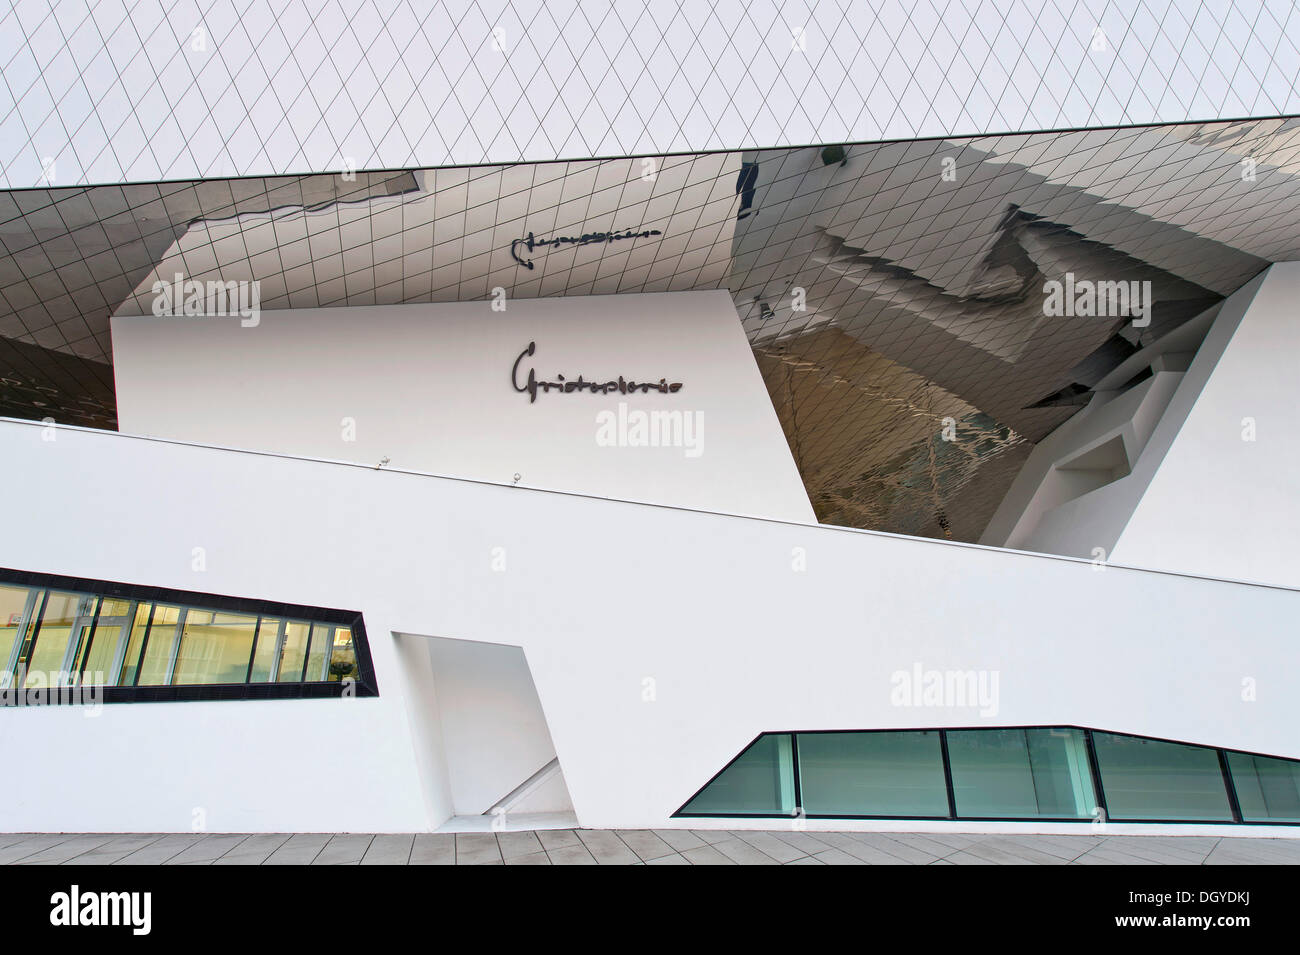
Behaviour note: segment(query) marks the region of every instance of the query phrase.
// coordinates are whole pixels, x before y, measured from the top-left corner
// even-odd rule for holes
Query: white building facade
[[[481,135],[468,159],[445,132],[415,143],[370,142],[367,157],[337,170],[325,141],[297,128],[253,155],[198,143],[184,156],[75,140],[76,176],[30,184],[42,126],[0,163],[0,739],[13,764],[40,768],[0,796],[0,831],[404,832],[580,827],[1110,831],[1293,835],[1300,831],[1300,703],[1287,684],[1300,665],[1292,416],[1300,358],[1300,128],[1282,33],[1247,102],[1207,81],[1196,108],[1159,98],[1102,121],[1033,123],[949,110],[899,129],[844,118],[803,136],[795,125],[674,144],[659,114],[624,133],[635,148],[551,148]],[[1270,32],[1258,24],[1240,36],[1242,58]]]

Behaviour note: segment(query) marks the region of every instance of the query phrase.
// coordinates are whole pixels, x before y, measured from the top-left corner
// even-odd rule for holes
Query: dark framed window
[[[361,613],[194,592],[0,569],[0,705],[93,700],[107,703],[312,698],[378,696],[378,688]]]
[[[995,821],[1114,822],[1300,825],[1300,761],[1072,726],[1022,726],[988,728],[772,732],[761,734],[673,815],[677,817],[734,817],[854,819],[938,819]]]

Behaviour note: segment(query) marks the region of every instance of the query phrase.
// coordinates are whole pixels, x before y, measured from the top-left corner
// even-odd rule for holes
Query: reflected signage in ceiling
[[[614,231],[585,233],[579,236],[556,236],[549,238],[538,238],[531,232],[524,238],[512,240],[511,247],[511,254],[515,261],[531,270],[536,268],[532,259],[522,257],[521,248],[530,255],[539,249],[555,249],[565,245],[580,246],[596,244],[608,244],[617,241],[648,237],[662,234],[660,230],[646,230],[638,231],[628,229],[621,231]]]

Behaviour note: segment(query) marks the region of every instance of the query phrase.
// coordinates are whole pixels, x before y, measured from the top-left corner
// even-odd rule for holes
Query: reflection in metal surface
[[[1300,259],[1300,121],[1279,119],[843,145],[829,163],[820,147],[657,157],[651,178],[640,160],[627,159],[318,176],[0,192],[0,413],[113,427],[108,316],[148,312],[150,283],[158,276],[260,281],[263,309],[482,299],[499,285],[514,297],[729,288],[819,518],[829,523],[975,541],[1031,448],[1120,373],[1132,383],[1143,377],[1142,351],[1240,287],[1271,262]],[[1048,314],[1043,308],[1046,283],[1130,283],[1150,294],[1150,313]],[[619,241],[570,243],[521,266],[509,253],[519,236],[581,236],[618,231]]]

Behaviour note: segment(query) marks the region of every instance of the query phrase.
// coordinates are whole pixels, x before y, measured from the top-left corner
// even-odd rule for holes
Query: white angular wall
[[[119,427],[127,433],[379,465],[499,482],[571,492],[801,521],[816,518],[729,294],[717,291],[510,300],[500,312],[488,302],[263,311],[256,325],[244,328],[240,318],[116,316],[112,324]],[[519,383],[535,368],[538,379],[634,380],[682,382],[677,393],[539,393],[535,402],[512,386],[512,368],[531,341],[537,350],[518,364]],[[609,413],[617,430],[621,408],[627,410],[627,438],[635,441],[634,417],[651,412],[683,413],[683,447],[607,446],[597,415]]]
[[[0,538],[0,566],[363,611],[381,691],[377,699],[115,705],[90,719],[76,708],[27,708],[0,713],[0,741],[10,765],[42,767],[0,790],[0,829],[27,831],[190,830],[194,808],[203,807],[208,830],[416,831],[436,827],[452,814],[446,750],[437,727],[436,675],[409,641],[421,635],[522,646],[580,824],[629,828],[683,825],[669,816],[759,733],[779,730],[1071,724],[1300,758],[1300,701],[1287,682],[1300,665],[1297,592],[927,540],[634,504],[391,471],[6,421],[0,423],[1,488],[12,506]],[[996,709],[894,706],[892,674],[917,666],[998,673]],[[191,569],[195,546],[206,548],[206,572]],[[1256,698],[1242,698],[1245,679],[1257,681]]]
[[[1271,265],[1246,309],[1226,331],[1227,340],[1114,549],[1113,560],[1135,565],[1294,587],[1300,585],[1300,349],[1300,261]]]

